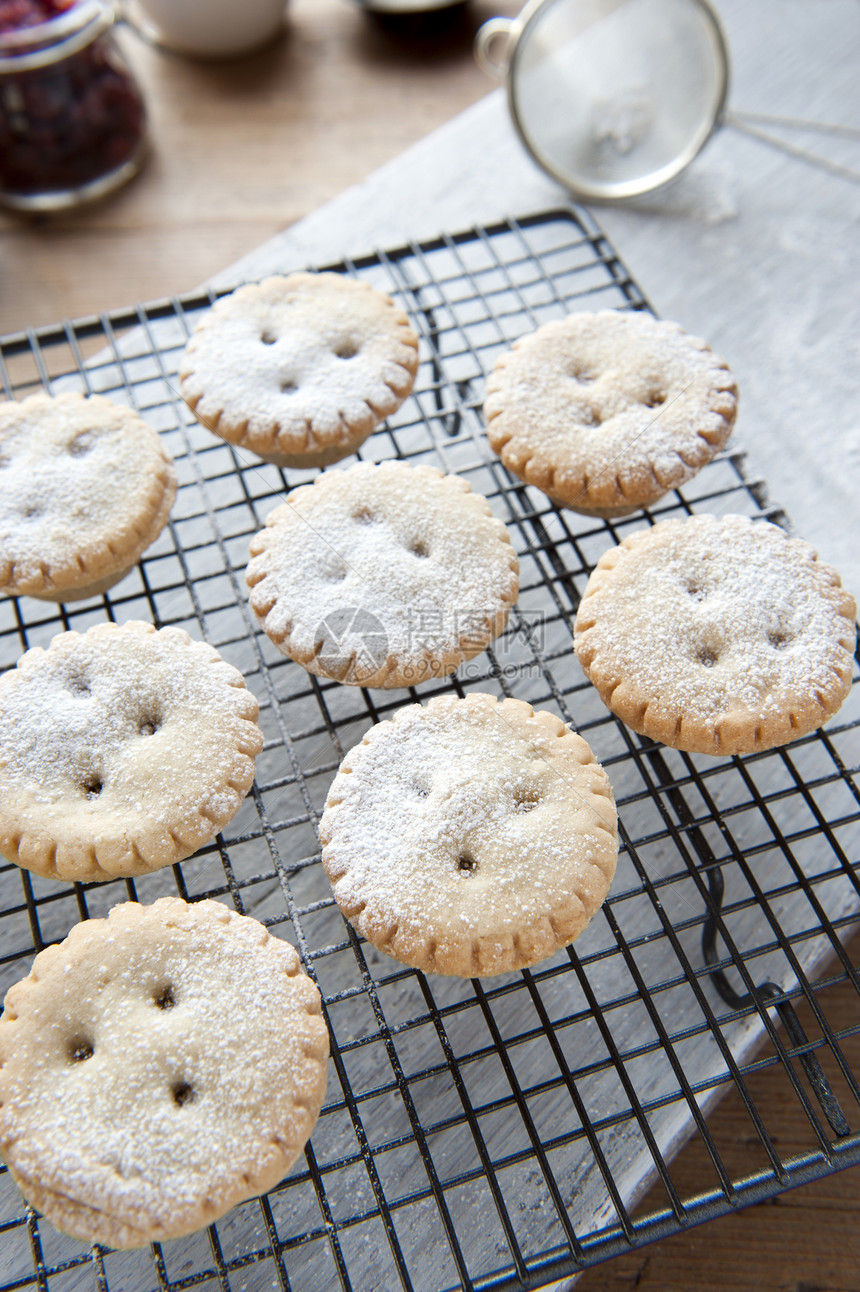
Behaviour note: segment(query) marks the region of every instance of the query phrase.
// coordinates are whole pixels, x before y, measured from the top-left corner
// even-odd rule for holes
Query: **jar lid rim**
[[[103,22],[107,12],[112,14],[111,0],[76,0],[69,8],[56,16],[34,25],[0,33],[0,60],[24,55],[32,50],[55,44],[66,37],[77,33],[94,21]]]

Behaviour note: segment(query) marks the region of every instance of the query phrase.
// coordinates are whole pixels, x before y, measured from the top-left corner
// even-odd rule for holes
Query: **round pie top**
[[[209,900],[190,905],[172,896],[145,907],[132,902],[114,907],[107,918],[78,923],[64,942],[37,955],[30,975],[9,990],[0,1027],[0,1147],[22,1192],[60,1228],[85,1242],[131,1248],[185,1234],[212,1222],[237,1203],[273,1187],[286,1173],[311,1133],[325,1092],[328,1039],[316,987],[303,972],[297,952],[258,923]]]
[[[579,510],[617,514],[649,504],[692,477],[728,440],[736,418],[737,392],[733,375],[703,340],[686,333],[678,324],[657,320],[647,313],[608,311],[575,314],[551,322],[514,342],[512,349],[501,356],[489,378],[484,406],[490,444],[511,471],[563,504]]]
[[[349,684],[377,687],[405,686],[453,672],[461,662],[481,652],[504,627],[518,591],[518,561],[503,522],[493,516],[487,500],[472,492],[466,480],[431,467],[391,461],[380,464],[361,463],[342,471],[325,472],[311,485],[298,487],[267,519],[266,528],[254,538],[246,578],[251,590],[251,604],[277,648],[313,673]]]
[[[587,584],[575,624],[575,648],[581,664],[608,707],[633,729],[678,749],[714,754],[745,753],[781,745],[816,728],[838,710],[851,687],[856,607],[833,568],[819,561],[813,547],[769,523],[736,516],[697,515],[685,520],[667,520],[633,535],[601,557]]]
[[[100,396],[69,393],[53,397],[39,393],[20,401],[0,402],[0,590],[10,595],[60,596],[115,574],[119,578],[154,540],[166,522],[176,494],[176,480],[172,459],[158,436],[133,410]]]
[[[32,648],[0,680],[0,852],[11,861],[43,875],[77,879],[97,879],[147,872],[182,859],[208,841],[233,817],[254,779],[254,760],[264,741],[256,721],[258,706],[238,670],[224,661],[209,644],[193,641],[185,631],[132,621],[121,626],[111,623],[95,625],[82,635],[71,631],[54,638],[47,649]]]
[[[577,938],[605,898],[616,868],[618,849],[615,808],[610,783],[586,742],[553,715],[516,700],[472,692],[463,699],[445,696],[399,710],[392,720],[376,724],[344,760],[330,789],[320,827],[323,863],[342,912],[363,936],[392,956],[424,971],[473,977],[492,975],[536,963]]]
[[[246,285],[218,301],[198,324],[188,344],[179,370],[181,394],[200,422],[219,435],[264,457],[289,460],[291,465],[320,465],[352,452],[382,418],[395,411],[411,391],[418,365],[417,336],[406,315],[388,296],[359,281],[333,273],[298,273]]]

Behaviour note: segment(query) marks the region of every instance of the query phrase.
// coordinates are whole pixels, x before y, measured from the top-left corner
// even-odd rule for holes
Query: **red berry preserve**
[[[142,162],[145,144],[145,113],[141,94],[117,48],[110,30],[116,17],[109,0],[0,0],[0,204],[20,210],[58,210],[101,197],[133,176]]]

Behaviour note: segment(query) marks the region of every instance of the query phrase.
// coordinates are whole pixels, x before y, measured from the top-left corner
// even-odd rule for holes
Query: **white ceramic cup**
[[[220,59],[241,56],[261,47],[274,38],[283,26],[287,0],[124,0],[124,15],[128,22],[147,38],[176,52],[199,58]]]

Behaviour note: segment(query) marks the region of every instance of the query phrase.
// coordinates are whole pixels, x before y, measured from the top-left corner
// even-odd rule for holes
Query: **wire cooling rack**
[[[0,1278],[3,1288],[151,1290],[207,1289],[383,1292],[537,1288],[629,1248],[859,1161],[858,1084],[840,1045],[860,1024],[838,1030],[827,1021],[828,992],[838,983],[860,984],[844,945],[860,915],[860,796],[853,776],[860,751],[860,687],[829,727],[781,749],[740,759],[681,754],[638,737],[611,716],[582,675],[572,651],[572,620],[589,572],[604,549],[657,518],[699,511],[761,515],[783,523],[733,447],[650,512],[608,523],[556,510],[542,494],[509,477],[486,445],[480,413],[484,375],[513,338],[573,309],[648,307],[601,231],[585,213],[562,209],[334,266],[393,293],[421,333],[421,365],[415,393],[361,449],[361,457],[433,463],[464,475],[506,522],[521,561],[521,595],[505,635],[451,679],[400,692],[370,692],[317,680],[277,654],[248,611],[243,576],[249,541],[288,486],[313,477],[251,461],[198,426],[176,395],[175,374],[187,334],[211,299],[203,293],[10,337],[0,343],[0,377],[9,396],[41,388],[95,390],[132,405],[163,435],[177,462],[181,486],[170,524],[137,569],[107,595],[64,607],[22,598],[0,601],[0,667],[63,630],[134,618],[184,626],[240,667],[259,700],[266,739],[254,790],[222,837],[179,866],[133,881],[82,885],[38,878],[9,865],[0,868],[0,988],[26,974],[35,951],[126,898],[150,901],[166,892],[223,900],[296,944],[323,994],[332,1045],[328,1097],[306,1152],[282,1185],[193,1237],[130,1253],[85,1249],[27,1209],[5,1170],[0,1176]],[[613,780],[623,845],[611,897],[575,946],[532,969],[481,982],[425,976],[377,953],[343,922],[321,869],[315,827],[338,761],[371,725],[412,699],[475,689],[516,696],[558,713],[585,735]],[[749,1170],[732,1179],[706,1121],[707,1108],[729,1089],[738,1091],[749,1118]],[[775,1068],[806,1117],[808,1142],[789,1157],[780,1153],[771,1108],[755,1102],[754,1077]],[[712,1175],[710,1188],[683,1198],[673,1179],[671,1156],[693,1136]]]

